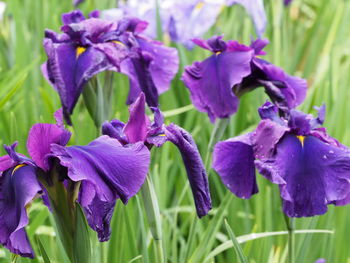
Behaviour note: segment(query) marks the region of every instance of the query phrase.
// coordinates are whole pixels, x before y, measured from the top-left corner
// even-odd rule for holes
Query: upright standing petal
[[[280,123],[281,125],[285,125],[285,124],[279,116],[278,113],[278,107],[268,101],[266,101],[262,106],[258,108],[258,111],[259,115],[262,120],[267,119],[268,119],[277,123]]]
[[[252,141],[254,152],[255,157],[261,159],[269,158],[274,152],[277,144],[282,138],[289,130],[288,126],[284,126],[279,123],[267,119],[261,121],[252,136]]]
[[[112,138],[117,139],[120,143],[124,145],[128,143],[128,140],[126,136],[123,131],[125,124],[122,122],[118,120],[111,120],[113,121],[103,123],[102,128],[102,133],[103,135],[107,135]]]
[[[244,77],[251,73],[250,64],[253,55],[252,51],[232,52],[224,52],[213,55],[201,62],[196,62],[191,66],[187,66],[183,75],[182,78],[186,86],[190,91],[193,104],[202,112],[207,112],[211,120],[213,121],[217,118],[224,118],[228,117],[237,111],[239,101],[232,90],[233,86],[241,82]]]
[[[73,10],[73,11],[68,13],[64,13],[62,16],[62,21],[64,25],[75,23],[78,23],[84,20],[85,20],[85,18],[83,14],[80,10]],[[81,0],[75,0],[75,5],[80,4],[78,3],[83,1]]]
[[[138,42],[142,50],[151,54],[153,58],[150,64],[149,70],[155,85],[159,94],[163,93],[169,89],[171,81],[175,76],[178,71],[179,65],[179,59],[177,49],[165,46],[161,42],[155,41],[147,41],[146,39],[138,38]]]
[[[125,126],[123,131],[127,138],[129,143],[135,143],[140,141],[143,142],[146,140],[147,134],[150,127],[150,122],[147,115],[145,113],[145,97],[143,93],[141,93],[137,100],[132,104],[129,108],[130,115],[128,123]]]
[[[258,189],[256,181],[254,159],[254,154],[251,139],[252,134],[248,134],[217,143],[215,146],[213,154],[213,169],[219,174],[221,179],[227,188],[236,195],[241,198],[249,198],[258,192]]]
[[[174,48],[164,46],[161,42],[156,41],[137,35],[136,39],[138,46],[138,55],[127,60],[124,60],[121,66],[121,72],[129,76],[130,82],[130,91],[127,103],[129,104],[134,102],[141,92],[145,93],[147,104],[152,107],[158,107],[158,96],[169,89],[171,80],[174,78],[178,70],[179,60],[177,50]]]
[[[326,111],[326,107],[324,103],[322,106],[318,107],[315,106],[314,109],[316,109],[318,114],[317,113],[317,117],[312,119],[310,126],[314,129],[318,128],[324,123],[325,119]]]
[[[133,103],[142,91],[146,97],[147,104],[152,107],[157,107],[159,102],[158,97],[158,91],[153,80],[151,73],[149,69],[153,58],[151,54],[147,52],[143,52],[140,48],[138,52],[138,57],[131,58],[122,62],[121,67],[121,72],[125,74],[129,77],[130,85],[130,90],[127,102],[128,104]]]
[[[28,165],[21,165],[5,171],[0,178],[0,243],[7,248],[13,253],[18,254],[24,257],[34,257],[34,253],[29,242],[27,235],[24,228],[29,222],[26,210],[26,206],[34,199],[36,195],[42,193],[42,190],[39,183],[36,178],[35,167]]]
[[[8,155],[12,160],[15,165],[19,165],[23,164],[27,165],[36,166],[34,162],[30,159],[23,155],[16,152],[15,148],[17,147],[17,141],[10,146],[4,145],[5,151],[6,151]],[[4,167],[9,164],[8,158],[2,157],[5,162],[4,164],[3,162]],[[5,170],[0,170],[0,171],[4,171]]]
[[[34,162],[41,168],[46,171],[49,169],[48,164],[46,160],[46,156],[50,153],[51,149],[50,148],[51,144],[57,144],[65,146],[68,142],[70,138],[70,132],[59,126],[54,124],[40,123],[32,126],[29,132],[27,143],[27,148],[30,155]]]
[[[187,174],[192,190],[197,211],[198,216],[201,217],[205,216],[211,208],[211,201],[208,183],[208,179],[206,173],[202,160],[196,145],[193,139],[189,133],[183,129],[179,127],[174,124],[171,124],[165,128],[165,132],[168,140],[175,144],[178,148],[182,156],[182,158],[186,168]]]

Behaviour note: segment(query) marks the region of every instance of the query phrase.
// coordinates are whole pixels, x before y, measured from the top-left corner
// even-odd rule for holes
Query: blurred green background
[[[281,67],[290,74],[306,78],[309,85],[307,98],[300,108],[307,112],[314,113],[313,107],[326,103],[327,111],[325,126],[330,134],[344,144],[350,146],[350,125],[348,121],[350,113],[350,29],[349,25],[350,11],[350,1],[336,0],[295,0],[289,8],[284,7],[281,0],[264,0],[268,19],[267,31],[264,36],[271,41],[266,49],[267,53],[266,59]],[[206,218],[197,220],[191,191],[184,185],[188,183],[180,155],[173,145],[167,144],[159,149],[153,149],[151,175],[155,185],[161,211],[167,262],[239,262],[233,249],[227,246],[229,238],[224,225],[224,217],[237,236],[260,232],[280,231],[286,229],[282,213],[278,187],[257,175],[260,193],[249,200],[242,200],[228,194],[214,170],[209,172],[209,177],[214,208]],[[4,19],[0,23],[0,144],[11,144],[14,140],[19,142],[18,151],[24,153],[28,131],[33,124],[39,122],[53,122],[53,112],[60,107],[59,96],[41,75],[40,66],[46,59],[42,45],[45,27],[59,32],[61,14],[74,9],[70,0],[8,0]],[[94,262],[154,262],[154,247],[139,194],[125,206],[118,202],[112,222],[112,237],[108,243],[99,243],[92,230]],[[321,257],[330,262],[350,262],[350,233],[349,229],[350,207],[330,207],[327,214],[319,217],[296,220],[296,229],[333,229],[336,234],[301,234],[296,236],[297,262],[312,262]],[[36,240],[41,240],[51,262],[65,262],[66,258],[56,238],[51,215],[40,202],[34,202],[30,209],[30,225],[27,230],[38,257],[32,261],[14,257],[5,249],[0,248],[0,262],[42,262]],[[216,24],[206,35],[224,34],[226,40],[235,39],[247,45],[255,34],[250,18],[242,7],[234,6],[223,10]],[[171,89],[160,97],[162,111],[174,110],[191,104],[188,91],[180,80],[184,66],[208,56],[209,52],[195,47],[191,52],[180,47],[181,61],[179,73],[172,83]],[[223,140],[253,129],[259,121],[257,109],[267,98],[262,89],[243,95],[238,112],[231,120]],[[249,241],[241,245],[250,262],[286,262],[287,236],[283,235]],[[166,122],[174,122],[192,133],[204,158],[213,126],[206,115],[192,109],[182,113],[167,117]],[[95,138],[96,132],[92,121],[80,99],[73,116],[74,123],[72,144],[85,144]],[[114,116],[125,122],[129,116],[125,102],[128,91],[128,82],[126,76],[120,75],[115,80]],[[88,0],[79,7],[86,14],[95,9],[104,9],[116,7],[116,0]]]

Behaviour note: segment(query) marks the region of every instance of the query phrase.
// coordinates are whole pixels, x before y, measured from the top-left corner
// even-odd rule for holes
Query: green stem
[[[18,257],[20,257],[16,254],[12,254],[12,256],[11,263],[17,263]]]
[[[164,254],[162,240],[154,240],[155,246],[156,246],[157,256],[157,262],[161,263],[165,262],[164,259]]]
[[[287,227],[288,233],[288,255],[289,263],[294,263],[295,261],[295,218],[290,218],[285,215],[284,216]]]
[[[188,262],[189,257],[192,247],[192,246],[194,239],[196,231],[197,224],[198,220],[197,215],[194,215],[193,221],[191,225],[189,236],[186,248],[185,256],[184,261],[187,262]]]
[[[207,171],[210,169],[210,163],[211,165],[210,159],[214,145],[216,142],[220,140],[230,120],[230,118],[221,118],[223,119],[218,119],[216,120],[214,128],[211,134],[211,136],[209,142],[205,159],[205,167]]]
[[[92,78],[85,86],[82,93],[85,104],[89,114],[93,120],[96,127],[99,135],[100,128],[103,122],[109,119],[112,111],[113,101],[113,80],[114,76],[112,71],[107,71],[104,75],[104,81],[100,81],[100,79],[96,77]]]
[[[48,174],[40,173],[38,177],[40,181],[45,187],[47,191],[51,206],[52,210],[53,217],[56,224],[57,229],[57,233],[62,243],[64,249],[68,257],[72,263],[76,263],[75,253],[74,246],[74,240],[76,233],[76,221],[77,217],[76,208],[76,199],[77,199],[80,186],[80,182],[69,181],[66,188],[63,184],[59,179],[58,163],[54,161],[53,167]]]
[[[58,164],[59,163],[55,162],[49,174],[40,173],[38,177],[40,181],[45,187],[47,191],[51,206],[52,210],[53,217],[57,227],[58,235],[61,241],[67,255],[71,262],[74,262],[73,245],[73,235],[75,231],[74,220],[75,213],[72,208],[72,204],[70,202],[70,197],[67,192],[67,190],[61,182],[59,181]],[[69,188],[74,188],[73,184],[69,184]]]
[[[150,176],[147,176],[146,180],[144,184],[141,189],[141,193],[144,206],[146,213],[149,226],[156,248],[156,263],[165,263],[164,250],[162,240],[162,232],[161,219],[158,201],[157,198],[152,181],[151,180]]]

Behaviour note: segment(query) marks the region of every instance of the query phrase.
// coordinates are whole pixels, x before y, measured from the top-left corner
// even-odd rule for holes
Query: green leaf
[[[191,104],[178,108],[172,110],[164,111],[162,112],[165,118],[166,117],[170,117],[179,115],[185,113],[194,109],[194,105],[192,104]],[[152,120],[153,118],[153,114],[150,116],[149,116]]]
[[[139,255],[135,257],[128,262],[129,263],[136,262],[137,260],[141,260],[142,259],[142,255]]]
[[[87,222],[85,216],[81,207],[77,202],[76,205],[76,231],[74,236],[74,240],[73,244],[74,248],[73,250],[75,262],[79,262],[90,263],[91,261],[91,248],[89,235]]]
[[[36,237],[36,238],[38,245],[40,253],[43,259],[44,263],[49,263],[51,262],[45,250],[44,246],[43,246],[39,236]]]
[[[234,233],[229,225],[226,220],[224,220],[225,226],[225,227],[229,235],[231,240],[232,240],[233,246],[240,260],[240,262],[244,263],[248,263],[248,261],[244,254],[242,249],[237,240],[234,234]]]
[[[155,240],[160,240],[162,239],[162,235],[161,220],[158,201],[157,198],[153,184],[149,175],[147,177],[144,184],[141,189],[142,198],[147,216],[148,222],[152,235]]]
[[[84,103],[88,111],[96,126],[99,124],[97,112],[97,95],[94,89],[94,85],[97,85],[97,80],[95,79],[91,79],[85,86],[82,93],[84,101]]]
[[[1,99],[0,102],[0,109],[10,100],[22,86],[27,76],[27,74],[23,74],[14,84]]]
[[[241,236],[237,237],[236,239],[239,244],[258,239],[266,237],[285,235],[288,235],[288,231],[276,231],[274,232],[254,233]],[[220,245],[210,252],[203,262],[203,263],[210,262],[211,262],[212,258],[213,258],[226,250],[233,247],[233,243],[231,240],[227,240],[229,241],[224,242]],[[311,230],[297,230],[296,229],[295,234],[308,234],[312,233],[313,234],[317,233],[322,234],[334,234],[334,231],[328,230],[309,229]]]
[[[219,229],[222,224],[222,222],[228,206],[232,200],[234,196],[230,193],[228,191],[221,203],[219,208],[218,208],[214,217],[209,221],[208,226],[205,231],[200,233],[200,243],[192,254],[189,260],[189,262],[193,263],[197,263],[201,262],[202,263],[203,261],[204,256],[211,251],[211,249],[215,241],[215,236]]]
[[[150,176],[147,176],[146,180],[141,189],[142,198],[144,205],[150,230],[153,238],[157,253],[157,262],[164,262],[164,253],[162,237],[163,237],[162,230],[162,225],[161,218],[158,201],[154,187]]]
[[[139,219],[139,224],[141,236],[141,242],[142,252],[143,262],[145,263],[149,263],[149,257],[147,247],[147,234],[144,223],[143,214],[140,201],[138,196],[136,196],[137,203],[137,207]]]
[[[46,208],[47,207],[40,207],[42,208],[39,212],[35,214],[31,220],[29,227],[27,227],[27,234],[30,236],[34,236],[35,232],[40,226],[44,224],[45,220],[48,218],[49,212]]]

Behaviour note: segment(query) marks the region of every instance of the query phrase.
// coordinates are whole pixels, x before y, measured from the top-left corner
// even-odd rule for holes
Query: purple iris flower
[[[58,158],[60,162],[61,166],[68,168],[67,178],[75,182],[81,182],[78,201],[84,209],[87,220],[91,228],[96,231],[101,242],[109,240],[111,232],[110,229],[110,222],[116,201],[119,197],[125,205],[130,198],[138,192],[146,177],[150,160],[150,154],[147,148],[141,143],[137,143],[133,145],[123,146],[116,140],[107,136],[101,136],[85,146],[74,146],[66,147],[55,144],[51,146],[51,158]]]
[[[73,0],[73,4],[75,7],[84,2],[86,0]]]
[[[30,245],[29,240],[25,231],[25,227],[29,221],[26,210],[34,198],[42,194],[43,192],[42,188],[36,177],[36,165],[29,159],[16,153],[15,148],[17,144],[15,142],[11,147],[5,146],[5,149],[9,154],[0,158],[0,170],[2,173],[0,177],[0,243],[13,253],[18,254],[24,257],[34,257],[34,253]]]
[[[156,108],[153,109],[154,113],[154,123],[151,122],[145,112],[145,97],[142,92],[135,103],[131,105],[129,121],[125,124],[118,120],[114,120],[104,123],[102,127],[102,133],[118,140],[122,145],[133,145],[139,143],[146,144],[150,149],[153,145],[159,147],[167,141],[172,142],[179,150],[182,156],[183,161],[186,168],[187,174],[193,194],[197,213],[199,217],[205,216],[211,208],[211,201],[206,172],[200,155],[196,145],[192,137],[188,132],[174,124],[164,125],[163,121],[163,117],[160,111]]]
[[[225,6],[230,6],[236,4],[242,5],[252,18],[258,37],[261,37],[266,28],[266,16],[262,0],[164,0],[158,2],[159,14],[161,22],[162,31],[170,35],[172,40],[183,44],[189,48],[193,48],[192,38],[198,38],[203,36],[215,23],[219,15]],[[121,3],[119,8],[112,9],[103,11],[101,15],[107,19],[117,19],[124,15],[138,17],[148,22],[149,26],[144,33],[153,38],[157,38],[157,13],[156,9],[157,3],[155,0],[130,0],[125,3]]]
[[[235,41],[223,41],[221,36],[215,36],[207,40],[195,39],[192,41],[202,48],[210,50],[213,54],[205,60],[186,67],[182,79],[189,90],[191,94],[191,99],[193,103],[199,111],[206,112],[212,122],[217,118],[226,118],[235,113],[239,104],[239,97],[246,92],[260,86],[264,87],[267,94],[272,100],[281,110],[286,111],[299,105],[305,99],[307,84],[305,80],[288,75],[280,68],[256,56],[266,54],[262,49],[267,45],[268,41],[259,39],[251,43],[249,47],[241,44]]]
[[[35,158],[34,152],[31,156],[37,164],[42,160],[49,164],[55,160],[59,161],[61,167],[65,167],[66,174],[63,175],[63,179],[81,183],[79,192],[78,201],[84,209],[87,220],[91,228],[97,232],[100,241],[105,241],[109,239],[110,235],[110,230],[109,226],[116,200],[120,198],[125,205],[130,198],[138,192],[146,177],[150,160],[150,154],[147,148],[142,143],[138,143],[131,145],[123,146],[118,141],[107,136],[101,136],[85,146],[65,146],[66,144],[49,142],[43,145],[49,151],[42,151],[39,158]],[[38,125],[32,128],[27,145],[28,149],[40,149],[43,144],[39,139],[51,133],[47,129],[47,123],[43,128]],[[64,131],[63,125],[58,126]]]
[[[309,115],[296,110],[291,110],[289,116],[285,118],[278,117],[278,108],[268,101],[258,110],[262,119],[255,131],[218,143],[215,147],[213,157],[213,168],[217,171],[226,187],[240,198],[249,198],[258,191],[255,175],[255,167],[266,178],[273,183],[279,185],[281,197],[283,201],[283,212],[290,217],[307,217],[327,213],[327,204],[344,205],[350,203],[350,150],[328,135],[325,128],[321,127],[325,114],[325,106],[318,108],[318,118]]]
[[[109,226],[116,200],[120,198],[125,203],[138,192],[146,177],[150,161],[150,154],[148,148],[141,142],[130,145],[122,145],[118,140],[105,136],[101,136],[85,146],[66,146],[71,134],[63,128],[62,114],[56,114],[57,124],[40,123],[33,126],[28,134],[27,149],[33,159],[17,154],[14,150],[16,144],[5,148],[9,154],[0,158],[0,170],[2,174],[0,178],[0,229],[0,243],[6,247],[12,252],[27,257],[35,257],[24,228],[28,223],[26,208],[35,197],[44,194],[50,195],[50,187],[54,187],[51,176],[54,169],[59,172],[59,183],[77,182],[81,183],[79,192],[78,201],[83,208],[90,227],[96,231],[100,241],[107,241],[111,235]],[[50,198],[52,202],[58,201]],[[49,204],[55,206],[53,202]]]
[[[293,0],[284,0],[284,5],[286,6],[290,5]]]
[[[267,21],[263,0],[226,0],[227,4],[227,5],[238,4],[244,7],[252,19],[254,24],[256,33],[259,39],[260,38],[261,38],[264,32],[265,32]]]
[[[129,104],[133,103],[141,93],[141,91],[145,94],[147,104],[152,107],[158,107],[158,96],[169,89],[171,81],[175,76],[178,70],[179,64],[179,59],[177,50],[174,48],[164,46],[161,42],[152,40],[141,34],[146,29],[147,22],[136,19],[125,18],[119,21],[119,30],[124,30],[128,32],[132,32],[134,37],[134,45],[133,50],[136,55],[130,56],[121,63],[121,73],[128,75],[130,82],[130,90],[127,102]]]
[[[175,76],[178,69],[178,58],[176,49],[165,47],[161,43],[142,36],[142,32],[147,26],[147,22],[132,18],[127,18],[120,21],[112,22],[97,18],[98,12],[92,12],[89,19],[85,19],[81,11],[77,10],[62,15],[63,26],[61,27],[62,35],[46,29],[45,33],[44,46],[48,59],[42,68],[44,75],[53,87],[58,91],[61,101],[65,118],[70,125],[70,117],[85,84],[94,76],[99,73],[107,70],[121,72],[130,76],[131,88],[128,103],[132,102],[142,90],[146,95],[147,101],[150,106],[158,106],[158,94],[168,90],[171,79]]]
[[[70,133],[62,129],[58,125],[46,124],[38,124],[33,126],[28,138],[27,147],[32,160],[15,152],[16,143],[9,147],[5,146],[8,155],[0,157],[0,172],[2,173],[0,177],[0,220],[3,224],[0,224],[0,243],[7,248],[13,253],[26,257],[35,257],[24,228],[28,224],[29,220],[26,211],[26,207],[29,206],[33,199],[43,194],[44,190],[37,178],[40,171],[46,171],[48,167],[44,157],[49,150],[49,143],[66,144],[70,137]],[[37,131],[41,131],[40,135]]]

